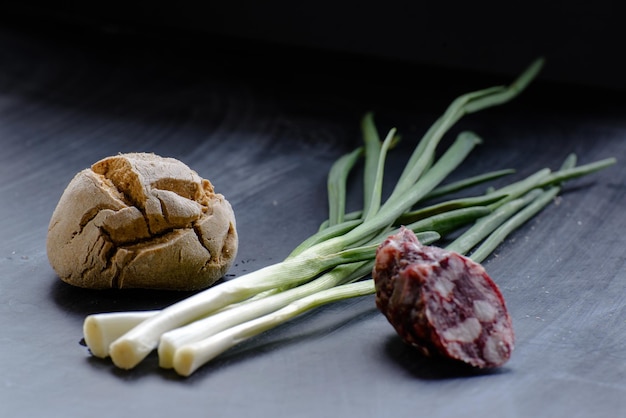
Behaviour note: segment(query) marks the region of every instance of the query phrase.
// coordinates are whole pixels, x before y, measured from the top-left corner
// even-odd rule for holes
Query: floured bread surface
[[[238,246],[235,217],[230,204],[221,194],[215,193],[212,184],[178,160],[145,153],[129,153],[106,158],[77,174],[66,188],[51,218],[47,239],[47,252],[50,263],[62,280],[75,286],[98,289],[115,288],[138,288],[192,290],[208,287],[225,274],[235,258]]]

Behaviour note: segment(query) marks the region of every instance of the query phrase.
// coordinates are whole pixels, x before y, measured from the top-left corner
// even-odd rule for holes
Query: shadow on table
[[[500,374],[508,372],[507,368],[483,369],[479,369],[458,361],[443,358],[429,357],[425,356],[421,352],[402,341],[400,337],[394,334],[388,337],[385,346],[385,352],[389,360],[400,368],[408,372],[417,378],[427,380],[434,380],[477,377],[482,376]]]
[[[105,312],[135,311],[161,309],[192,295],[194,292],[161,291],[157,290],[128,289],[122,290],[113,289],[101,290],[82,289],[62,282],[58,277],[51,280],[50,294],[56,305],[65,312],[82,316],[94,313]]]

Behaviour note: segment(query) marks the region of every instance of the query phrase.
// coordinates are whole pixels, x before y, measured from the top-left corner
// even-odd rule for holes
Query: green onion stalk
[[[375,289],[371,275],[376,249],[384,239],[404,226],[414,231],[423,244],[442,242],[456,232],[458,237],[450,241],[447,248],[469,256],[479,263],[488,257],[508,235],[548,205],[559,192],[563,182],[603,169],[615,163],[612,158],[577,166],[575,156],[569,156],[558,170],[543,169],[525,178],[479,195],[453,199],[428,205],[428,201],[514,173],[512,169],[486,173],[441,186],[444,181],[482,140],[473,132],[461,132],[450,146],[438,155],[438,145],[450,128],[465,115],[510,101],[526,88],[544,65],[541,59],[532,63],[512,84],[473,92],[457,97],[417,144],[389,197],[383,201],[382,188],[387,155],[400,139],[394,128],[381,141],[371,113],[362,119],[363,145],[338,159],[329,171],[327,184],[329,215],[318,231],[299,245],[282,261],[212,287],[161,310],[145,312],[101,313],[87,316],[84,323],[85,340],[93,355],[104,358],[110,356],[116,366],[123,369],[132,369],[154,350],[158,348],[159,366],[173,369],[180,375],[188,376],[215,357],[243,341],[286,322],[314,308],[333,302],[374,293]],[[363,209],[357,212],[346,213],[347,178],[363,158]]]

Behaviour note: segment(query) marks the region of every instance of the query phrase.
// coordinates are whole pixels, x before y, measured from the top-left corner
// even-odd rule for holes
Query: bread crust
[[[76,175],[67,186],[51,217],[47,238],[47,254],[51,265],[62,280],[74,286],[93,289],[134,288],[184,290],[197,290],[210,286],[227,272],[237,254],[238,244],[235,216],[231,205],[221,194],[215,193],[212,184],[180,161],[148,153],[128,153],[102,159]]]

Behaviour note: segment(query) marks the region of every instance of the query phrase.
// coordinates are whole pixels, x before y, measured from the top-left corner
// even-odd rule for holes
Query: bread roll
[[[64,191],[50,221],[47,238],[47,255],[52,266],[62,280],[72,285],[90,289],[129,288],[195,290],[208,287],[224,275],[231,265],[237,253],[238,241],[234,212],[224,196],[215,193],[212,184],[178,160],[145,153],[129,153],[105,158],[77,174]]]

